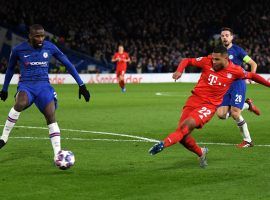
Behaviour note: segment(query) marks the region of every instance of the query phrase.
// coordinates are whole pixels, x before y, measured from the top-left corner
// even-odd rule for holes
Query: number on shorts
[[[240,103],[242,102],[242,95],[240,95],[236,94],[236,97],[235,102]]]
[[[205,117],[206,117],[211,114],[211,110],[207,109],[206,107],[202,107],[201,110],[197,111],[204,116]]]

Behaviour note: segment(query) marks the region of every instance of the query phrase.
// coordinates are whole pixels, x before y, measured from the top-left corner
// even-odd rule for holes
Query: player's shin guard
[[[202,151],[201,147],[199,147],[195,140],[191,135],[188,135],[186,136],[182,139],[180,143],[187,149],[192,152],[198,155],[199,157],[202,156]]]
[[[8,119],[7,119],[4,127],[3,130],[1,138],[5,143],[7,142],[9,135],[11,131],[18,119],[20,114],[20,112],[18,112],[12,107],[8,115]]]
[[[49,135],[53,149],[54,153],[55,156],[61,149],[60,134],[60,130],[58,126],[57,122],[53,123],[48,125],[49,131]]]
[[[240,115],[239,119],[235,120],[238,126],[243,137],[243,140],[249,142],[251,142],[252,141],[250,135],[247,124],[242,116]]]
[[[164,147],[168,147],[176,143],[181,141],[185,135],[186,136],[189,132],[189,128],[186,126],[178,128],[175,132],[171,133],[168,137],[164,139]]]
[[[176,131],[176,132],[171,133],[169,136],[164,139],[164,147],[168,147],[178,142],[183,138],[183,134],[180,132]]]

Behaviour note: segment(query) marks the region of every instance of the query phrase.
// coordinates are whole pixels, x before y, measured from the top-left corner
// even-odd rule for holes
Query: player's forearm
[[[4,82],[2,90],[4,91],[8,91],[8,87],[12,78],[14,74],[14,69],[9,67],[8,66],[6,73]]]
[[[252,80],[260,84],[264,85],[268,87],[270,87],[270,82],[265,79],[261,76],[257,74],[252,72],[248,72],[247,78]]]
[[[72,63],[68,60],[66,56],[64,56],[60,58],[59,59],[66,68],[68,71],[72,76],[74,78],[78,85],[82,85],[84,84],[79,75],[76,69]]]
[[[183,58],[185,59],[181,60],[181,62],[180,62],[176,71],[182,73],[186,67],[190,65],[191,61],[191,59],[189,58]]]
[[[256,73],[257,67],[257,65],[254,61],[250,63],[251,67],[251,72]]]

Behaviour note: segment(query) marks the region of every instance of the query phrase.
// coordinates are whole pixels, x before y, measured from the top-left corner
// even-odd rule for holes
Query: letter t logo
[[[210,74],[208,78],[209,83],[207,84],[211,85],[215,84],[217,81],[218,77],[211,74]]]

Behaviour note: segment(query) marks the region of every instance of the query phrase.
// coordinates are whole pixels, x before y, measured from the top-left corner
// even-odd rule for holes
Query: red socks
[[[182,141],[183,135],[180,133],[182,132],[174,132],[172,133],[167,137],[164,139],[164,147],[168,147],[180,141],[181,139]]]
[[[186,125],[184,128],[180,129],[180,128],[176,130],[176,131],[172,133],[167,137],[164,140],[164,147],[168,147],[178,142],[179,142],[186,148],[190,151],[195,153],[196,154],[200,157],[202,155],[202,151],[200,147],[197,144],[194,138],[190,135],[189,134],[189,129]]]
[[[119,83],[119,85],[122,89],[125,88],[125,84],[124,80],[120,80]]]
[[[183,137],[189,133],[189,129],[188,126],[184,126],[186,127],[179,128],[174,132],[170,134],[167,138],[164,139],[164,146],[167,147],[168,147],[176,143],[181,141],[183,138]]]
[[[186,148],[190,151],[195,153],[196,154],[200,157],[202,155],[202,151],[200,147],[197,144],[195,140],[191,135],[186,135],[188,136],[184,137],[180,143]]]

